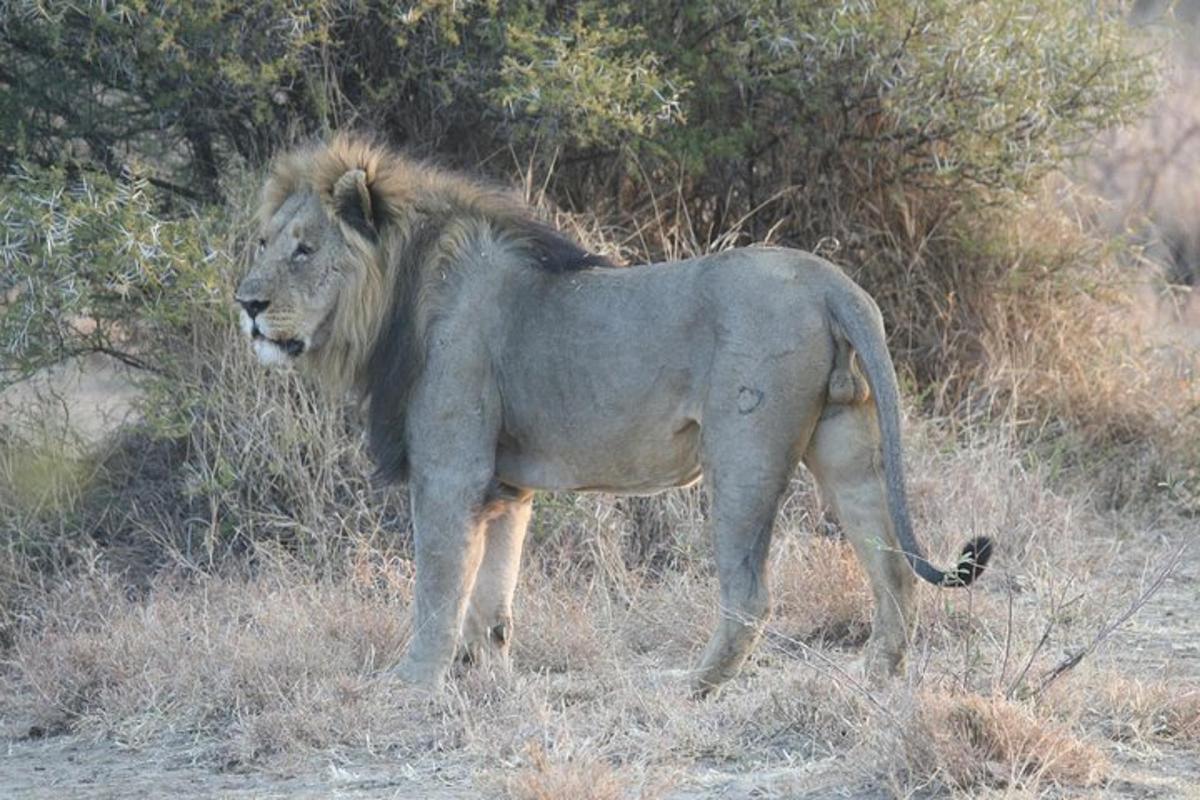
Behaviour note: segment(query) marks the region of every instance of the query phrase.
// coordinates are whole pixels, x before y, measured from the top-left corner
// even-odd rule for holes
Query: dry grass
[[[1003,788],[1054,785],[1089,787],[1097,785],[1104,777],[1108,767],[1108,759],[1100,748],[1086,741],[1062,724],[1039,716],[1029,709],[995,698],[925,694],[918,697],[922,706],[907,738],[906,767],[919,778],[938,780],[955,789],[966,791],[986,786]]]
[[[776,609],[766,637],[742,676],[711,701],[691,700],[686,677],[714,620],[717,591],[704,530],[706,503],[699,489],[642,499],[558,495],[539,497],[520,587],[512,672],[463,671],[437,700],[416,696],[385,675],[404,647],[412,578],[403,493],[372,488],[354,414],[287,375],[263,374],[230,330],[200,332],[191,355],[204,358],[184,379],[152,392],[147,430],[128,439],[82,479],[46,454],[48,495],[30,494],[29,448],[0,448],[0,523],[8,549],[0,563],[4,664],[0,676],[0,719],[14,736],[79,731],[145,749],[182,740],[190,759],[218,768],[295,769],[372,757],[403,765],[417,780],[470,786],[484,795],[520,798],[794,797],[810,792],[1021,797],[1104,790],[1132,741],[1144,752],[1199,753],[1197,682],[1136,680],[1127,674],[1145,654],[1106,643],[1048,684],[1064,657],[1086,646],[1143,591],[1156,567],[1195,524],[1194,466],[1196,382],[1179,377],[1177,354],[1160,359],[1139,329],[1123,323],[1122,292],[1073,291],[1085,259],[1105,254],[1068,219],[1031,210],[1005,236],[1024,238],[980,257],[1020,251],[1030,259],[957,301],[984,304],[915,310],[910,304],[949,302],[933,282],[887,299],[904,319],[899,350],[975,355],[918,401],[906,444],[915,527],[940,563],[966,535],[990,535],[998,544],[996,562],[979,586],[967,592],[920,591],[918,627],[906,676],[881,690],[862,683],[855,664],[870,624],[870,594],[851,551],[826,521],[809,477],[800,470],[782,507],[771,561]],[[595,219],[561,220],[608,253],[690,255],[702,250],[685,216],[658,210],[651,225],[621,239]],[[876,219],[882,239],[906,230],[900,253],[949,245],[921,227],[937,209],[908,208],[908,221]],[[1181,606],[1157,634],[1160,649],[1194,607],[1184,576],[1155,601]],[[930,318],[964,339],[938,342],[926,336]]]
[[[1195,680],[1165,681],[1140,681],[1123,677],[1114,677],[1113,681],[1104,683],[1096,707],[1112,738],[1144,742],[1167,741],[1193,745],[1200,744],[1200,683]]]
[[[638,797],[647,800],[660,796],[666,784],[635,788],[629,776],[611,764],[588,754],[553,758],[538,744],[531,744],[525,759],[527,764],[519,769],[505,784],[506,793],[514,800],[558,800],[562,798],[577,798],[581,800],[631,800]]]
[[[988,365],[986,387],[1022,425],[1036,425],[1034,437],[1045,438],[1046,409],[1052,409],[1059,424],[1067,422],[1072,433],[1097,445],[1119,448],[1135,442],[1157,448],[1158,461],[1185,465],[1188,459],[1178,446],[1200,435],[1193,412],[1200,402],[1200,387],[1193,378],[1200,366],[1194,351],[1172,332],[1168,313],[1157,307],[1152,295],[1167,289],[1153,270],[1137,270],[1122,258],[1125,251],[1097,243],[1074,218],[1044,212],[1050,202],[1070,205],[1080,214],[1099,203],[1078,190],[1060,184],[1055,199],[1045,198],[1022,209],[1005,231],[1007,251],[1026,253],[1038,260],[1042,275],[1011,275],[1022,284],[1021,291],[1000,293],[982,343]]]
[[[1135,677],[1111,669],[1092,669],[1080,686],[1069,687],[1066,691],[1052,693],[1049,700],[1067,713],[1078,715],[1105,738],[1149,752],[1159,745],[1174,744],[1192,748],[1200,747],[1200,682],[1195,674],[1182,674],[1168,678]]]
[[[702,536],[702,502],[694,492],[673,493],[637,513],[613,499],[552,497],[540,504],[518,604],[513,673],[462,672],[447,695],[431,703],[381,675],[403,648],[412,574],[408,558],[371,523],[330,521],[343,538],[317,558],[288,535],[259,536],[249,568],[235,560],[204,570],[177,548],[174,564],[139,589],[101,559],[44,589],[27,588],[22,605],[28,611],[8,652],[0,712],[16,733],[82,731],[142,748],[184,739],[193,759],[223,767],[295,769],[317,757],[346,761],[367,753],[405,764],[410,772],[519,798],[562,797],[631,798],[754,786],[782,798],[807,785],[803,763],[822,764],[821,779],[908,795],[915,791],[1038,793],[1051,786],[1094,787],[1107,773],[1109,731],[1135,730],[1156,746],[1195,747],[1193,692],[1171,706],[1161,688],[1137,695],[1082,675],[1056,683],[1053,703],[1031,693],[1064,650],[1086,640],[1138,587],[1106,579],[1118,559],[1103,544],[1105,522],[1082,501],[1050,489],[1042,465],[1023,463],[1010,441],[996,434],[951,438],[948,426],[928,422],[912,425],[909,449],[917,527],[941,559],[968,532],[997,536],[1001,560],[979,588],[966,593],[921,591],[921,623],[908,677],[880,694],[858,682],[855,661],[869,622],[869,593],[848,546],[835,538],[811,536],[821,512],[806,475],[798,475],[783,509],[772,562],[777,604],[768,636],[745,674],[713,701],[698,703],[688,697],[686,674],[713,620],[716,587]],[[634,519],[673,523],[671,558],[657,563],[624,543]]]

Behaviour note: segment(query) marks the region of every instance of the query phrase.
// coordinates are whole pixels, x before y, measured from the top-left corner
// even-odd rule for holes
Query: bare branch
[[[1125,611],[1102,627],[1088,645],[1065,658],[1045,674],[1036,688],[1031,693],[1032,698],[1038,696],[1060,677],[1078,665],[1085,657],[1093,652],[1122,625],[1138,613],[1161,588],[1178,567],[1189,544],[1185,541],[1176,550],[1164,566],[1141,594],[1137,596]]]

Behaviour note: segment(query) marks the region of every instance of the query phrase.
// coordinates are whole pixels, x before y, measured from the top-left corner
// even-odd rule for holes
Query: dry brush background
[[[1200,263],[1200,82],[1187,3],[1098,6],[1091,17],[1062,3],[932,4],[925,18],[902,3],[834,4],[565,4],[557,11],[419,2],[376,43],[350,2],[247,3],[260,24],[296,37],[282,44],[211,35],[238,21],[159,2],[146,29],[106,9],[57,13],[34,4],[6,3],[0,34],[0,100],[21,112],[7,117],[0,308],[0,545],[0,795],[613,798],[792,797],[1193,797],[1200,794],[1200,572],[1194,543],[1200,510],[1200,311],[1193,291]],[[766,639],[744,673],[713,700],[690,700],[685,676],[711,624],[716,596],[699,489],[646,498],[540,496],[517,597],[513,671],[463,670],[441,698],[416,697],[384,674],[404,646],[412,577],[404,492],[370,486],[356,414],[290,374],[263,373],[238,338],[227,304],[250,237],[248,213],[264,150],[338,124],[378,125],[409,145],[515,184],[559,226],[621,262],[683,257],[761,239],[818,250],[841,262],[881,300],[907,390],[906,454],[917,530],[940,562],[967,533],[997,539],[995,566],[968,592],[923,591],[908,673],[889,687],[864,686],[854,670],[872,610],[860,570],[801,470],[780,513],[772,562],[775,609]],[[87,115],[44,80],[53,59],[94,80]],[[106,43],[102,59],[53,48]],[[161,136],[134,122],[158,108]],[[369,92],[370,70],[382,70],[392,83]],[[389,47],[392,67],[362,55]],[[226,46],[212,65],[196,56]]]

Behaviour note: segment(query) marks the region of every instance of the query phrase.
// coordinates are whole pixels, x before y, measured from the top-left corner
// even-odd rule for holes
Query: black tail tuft
[[[975,581],[983,572],[992,555],[993,547],[992,541],[986,537],[977,537],[965,545],[955,570],[946,574],[942,585],[946,587],[966,587]]]

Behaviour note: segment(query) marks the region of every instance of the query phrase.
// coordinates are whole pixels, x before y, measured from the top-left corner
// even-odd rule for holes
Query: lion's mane
[[[339,135],[328,142],[291,150],[273,161],[256,217],[265,224],[292,194],[313,191],[341,228],[349,253],[348,280],[330,317],[326,342],[311,354],[309,365],[325,386],[354,391],[368,403],[368,438],[377,466],[376,479],[389,481],[408,478],[407,409],[410,393],[420,377],[425,360],[427,328],[439,305],[458,282],[446,279],[462,266],[464,249],[486,237],[518,254],[529,268],[558,272],[610,265],[604,258],[590,253],[549,226],[533,218],[523,201],[501,190],[405,156],[371,138],[359,135]],[[340,179],[358,169],[364,174],[369,200],[338,191]]]

